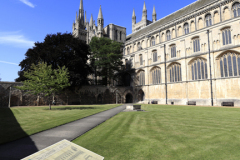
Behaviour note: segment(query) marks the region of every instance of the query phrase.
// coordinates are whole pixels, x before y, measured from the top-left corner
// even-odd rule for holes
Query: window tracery
[[[152,84],[160,84],[161,82],[161,69],[157,67],[151,70],[152,81]]]
[[[168,72],[170,76],[170,77],[169,81],[172,82],[177,82],[182,81],[181,74],[181,65],[177,63],[176,63],[172,65],[171,65],[168,70],[170,70]]]
[[[199,59],[197,59],[191,63],[193,64],[190,65],[191,69],[191,76],[192,80],[208,79],[206,78],[208,78],[207,65],[207,61],[203,59],[197,58]]]

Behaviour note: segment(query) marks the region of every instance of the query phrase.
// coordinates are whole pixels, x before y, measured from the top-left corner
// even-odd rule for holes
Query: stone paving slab
[[[64,139],[71,141],[76,138],[90,130],[100,124],[117,114],[122,111],[126,108],[126,104],[106,111],[104,111],[96,114],[67,124],[35,134],[12,142],[1,145],[0,146],[0,160],[18,160],[22,158],[26,157],[30,155],[56,143]]]

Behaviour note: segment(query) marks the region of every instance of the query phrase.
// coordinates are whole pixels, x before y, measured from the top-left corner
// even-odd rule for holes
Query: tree
[[[47,64],[52,66],[52,69],[58,69],[59,65],[61,67],[65,66],[69,71],[69,81],[72,87],[79,86],[87,83],[87,76],[91,73],[91,69],[87,62],[89,58],[90,54],[89,50],[89,46],[85,44],[86,43],[74,37],[69,33],[60,34],[62,33],[58,33],[56,34],[50,34],[45,37],[44,42],[36,42],[35,47],[28,49],[25,55],[26,56],[24,60],[20,62],[19,66],[22,68],[19,72],[19,77],[15,81],[23,81],[27,79],[24,75],[24,71],[30,70],[31,64],[37,65],[40,62],[46,62]]]
[[[122,53],[121,55],[122,44],[118,42],[113,41],[107,38],[101,38],[93,37],[90,43],[90,49],[92,53],[91,60],[93,65],[96,69],[98,73],[103,79],[103,84],[110,84],[111,79],[115,80],[116,78],[115,74],[121,70],[122,62]]]
[[[21,90],[25,90],[29,93],[36,95],[42,94],[49,97],[49,108],[51,111],[51,104],[50,97],[51,97],[65,88],[65,87],[70,86],[68,79],[69,77],[68,69],[64,66],[62,67],[58,66],[58,69],[52,69],[52,65],[47,65],[47,63],[43,63],[39,62],[38,65],[32,64],[29,70],[28,71],[24,71],[24,76],[27,80],[23,81],[23,86],[21,86],[15,87]]]

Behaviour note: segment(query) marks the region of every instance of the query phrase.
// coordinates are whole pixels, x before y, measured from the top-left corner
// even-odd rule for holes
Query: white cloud
[[[19,33],[19,31],[17,32],[0,32],[0,44],[10,45],[15,47],[26,48],[30,48],[34,46],[34,41],[29,40],[23,35]]]
[[[34,5],[30,2],[28,1],[30,0],[20,0],[21,2],[29,6],[30,7],[34,8],[36,6]]]
[[[0,63],[3,63],[15,65],[19,65],[20,64],[12,63],[12,62],[0,61]]]

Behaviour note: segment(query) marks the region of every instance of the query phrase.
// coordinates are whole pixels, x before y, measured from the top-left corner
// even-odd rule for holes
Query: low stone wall
[[[21,84],[23,83],[12,82],[0,82],[0,107],[8,107],[9,103],[9,96],[11,97],[10,102],[10,106],[37,106],[48,105],[50,100],[51,103],[54,99],[57,105],[69,105],[92,104],[106,104],[121,103],[125,103],[126,101],[126,95],[130,93],[133,97],[133,102],[137,102],[137,97],[134,97],[134,91],[131,87],[99,86],[83,86],[79,89],[71,90],[67,90],[53,97],[49,100],[49,97],[45,97],[40,95],[35,95],[29,94],[23,91],[19,90],[14,87],[23,85]],[[11,88],[11,94],[10,91],[10,86]]]

